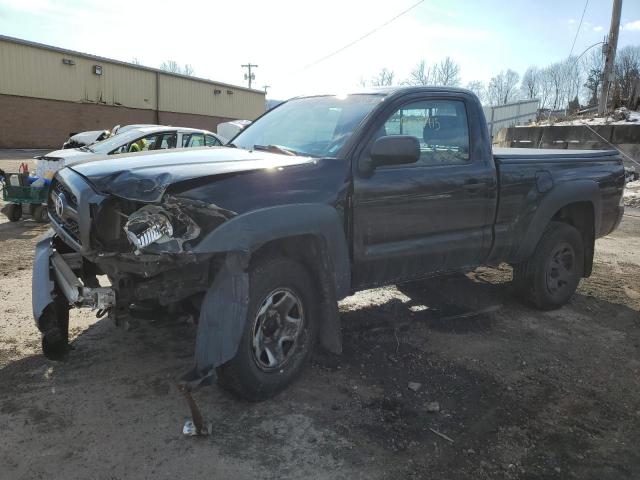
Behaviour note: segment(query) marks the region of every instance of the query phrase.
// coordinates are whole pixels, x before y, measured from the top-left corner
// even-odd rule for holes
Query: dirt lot
[[[362,478],[517,479],[638,479],[640,473],[640,210],[629,211],[617,233],[598,241],[594,275],[583,283],[570,305],[556,312],[540,313],[511,299],[509,268],[481,269],[471,275],[364,292],[341,302],[346,352],[340,357],[318,355],[297,383],[273,400],[255,404],[240,402],[213,386],[196,393],[206,417],[214,423],[214,435],[204,438],[187,438],[180,433],[188,411],[173,382],[190,364],[196,326],[159,316],[125,332],[87,312],[72,311],[73,350],[65,363],[48,362],[39,352],[40,337],[32,322],[30,308],[30,272],[34,239],[47,228],[28,220],[0,226],[0,479],[248,478],[307,479]],[[408,388],[410,382],[421,383],[416,392]],[[439,412],[432,412],[430,402],[439,402]],[[480,308],[484,314],[467,315]]]

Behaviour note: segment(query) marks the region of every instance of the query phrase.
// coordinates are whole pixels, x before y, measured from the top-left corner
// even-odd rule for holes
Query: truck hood
[[[160,152],[148,152],[104,157],[94,160],[78,163],[70,167],[90,182],[100,192],[116,195],[130,200],[146,202],[159,202],[169,186],[195,179],[204,179],[210,177],[235,174],[257,170],[279,169],[297,165],[312,164],[317,161],[311,157],[291,156],[261,151],[222,147],[176,149]]]

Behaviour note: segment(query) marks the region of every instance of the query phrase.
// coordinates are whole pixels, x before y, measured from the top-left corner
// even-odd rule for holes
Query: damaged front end
[[[130,200],[98,192],[81,176],[70,169],[63,169],[53,181],[48,206],[52,229],[37,245],[34,266],[33,289],[33,311],[36,322],[43,335],[44,350],[54,344],[56,356],[68,340],[68,309],[74,307],[95,309],[98,317],[108,315],[118,326],[129,324],[131,306],[140,303],[152,303],[161,306],[187,304],[190,298],[207,290],[224,257],[209,253],[195,253],[191,246],[202,235],[232,217],[233,213],[204,202],[167,195],[159,202],[153,204]]]

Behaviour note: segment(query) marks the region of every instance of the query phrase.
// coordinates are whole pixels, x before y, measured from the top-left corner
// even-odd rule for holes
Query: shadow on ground
[[[203,455],[203,472],[211,471],[213,461],[237,465],[236,478],[244,478],[242,467],[267,478],[465,478],[631,478],[640,466],[640,457],[635,447],[640,441],[640,414],[638,378],[638,313],[625,306],[579,295],[573,305],[553,314],[542,314],[513,302],[509,283],[489,284],[463,276],[444,280],[417,282],[396,287],[400,294],[374,307],[364,302],[341,311],[345,349],[341,357],[319,353],[298,382],[274,399],[254,405],[238,401],[215,387],[196,393],[206,417],[214,422],[214,436],[202,440],[182,438],[178,430],[188,411],[175,390],[175,378],[190,365],[196,327],[158,315],[155,321],[142,321],[137,329],[124,333],[102,319],[77,336],[67,361],[53,364],[37,354],[11,363],[0,370],[0,411],[7,436],[46,450],[64,437],[64,443],[53,449],[54,455],[71,457],[63,471],[79,476],[78,462],[90,461],[107,443],[116,457],[139,452],[141,459],[129,467],[141,474],[144,462],[155,461],[157,470],[166,472],[187,458]],[[587,316],[588,310],[611,313],[605,325],[615,348],[599,344],[600,319]],[[600,379],[604,372],[617,375],[622,386],[618,398],[611,398]],[[585,337],[586,344],[580,347],[565,338],[568,332]],[[46,467],[35,461],[28,472],[41,473]],[[593,352],[594,365],[585,357],[584,348]],[[15,456],[8,458],[18,471],[21,461]],[[414,390],[407,388],[410,382],[421,384]]]

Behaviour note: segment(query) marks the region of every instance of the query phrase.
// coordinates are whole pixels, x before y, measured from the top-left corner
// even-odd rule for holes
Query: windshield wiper
[[[266,151],[274,153],[279,153],[292,156],[299,155],[305,155],[296,151],[277,145],[256,145],[252,146],[254,150]]]

